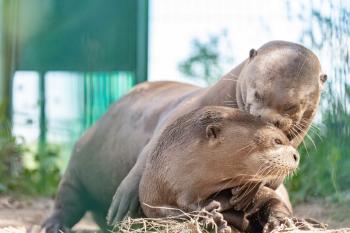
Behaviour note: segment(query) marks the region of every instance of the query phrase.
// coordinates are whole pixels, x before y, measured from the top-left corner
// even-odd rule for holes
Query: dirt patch
[[[338,203],[336,204],[328,202],[324,200],[314,200],[309,202],[296,205],[294,208],[295,215],[305,218],[310,217],[326,223],[328,224],[330,228],[339,228],[350,227],[350,202]]]
[[[43,221],[49,216],[53,209],[53,200],[48,198],[22,199],[17,199],[10,197],[0,197],[0,233],[11,232],[16,232],[15,228],[19,232],[38,232]],[[93,222],[91,215],[88,212],[84,217],[74,228],[75,231],[80,233],[87,232],[96,232],[98,229],[97,225]],[[21,229],[26,229],[26,231],[21,231]],[[7,228],[7,231],[4,229]]]
[[[0,197],[0,233],[33,232],[38,232],[40,228],[38,227],[50,214],[53,208],[53,200],[45,198],[25,199],[17,199],[10,197]],[[350,202],[339,204],[334,204],[321,200],[316,200],[314,201],[300,204],[295,207],[295,216],[313,218],[326,223],[333,229],[346,228],[350,228]],[[87,214],[74,228],[75,231],[80,233],[87,232],[97,232],[98,228],[91,218],[90,214]],[[344,229],[331,232],[350,232],[350,230]]]

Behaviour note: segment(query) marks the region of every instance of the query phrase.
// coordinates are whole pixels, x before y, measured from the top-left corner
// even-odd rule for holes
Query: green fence
[[[25,118],[26,107],[20,109],[20,113],[14,108],[12,113],[13,102],[10,97],[17,99],[21,92],[13,89],[14,83],[13,78],[18,71],[32,71],[37,73],[37,101],[36,117],[29,116],[27,120],[22,120],[23,126],[32,123],[38,130],[39,145],[44,145],[46,141],[58,134],[66,135],[68,141],[74,141],[81,132],[92,124],[104,113],[111,104],[122,96],[134,85],[147,79],[148,29],[148,0],[107,0],[103,1],[95,0],[48,0],[44,1],[40,0],[0,0],[0,18],[1,40],[0,51],[4,51],[0,59],[0,83],[2,87],[0,91],[0,100],[5,99],[8,103],[8,111],[13,119]],[[51,92],[64,96],[72,96],[71,101],[79,104],[75,106],[80,114],[57,117],[61,112],[56,110]],[[54,80],[60,78],[49,76],[53,72],[61,72],[62,79],[70,79],[76,88],[69,87],[65,88],[60,92],[47,90]],[[15,79],[25,78],[18,74]],[[73,73],[77,75],[64,75]]]
[[[126,72],[117,72],[113,73],[84,73],[84,110],[83,117],[84,121],[82,125],[86,128],[90,126],[98,119],[99,119],[101,115],[105,113],[108,107],[114,102],[125,94],[132,88],[135,83],[135,79],[132,73]]]

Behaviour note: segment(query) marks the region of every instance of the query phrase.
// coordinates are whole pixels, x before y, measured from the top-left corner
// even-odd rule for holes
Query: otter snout
[[[297,150],[290,146],[290,147],[287,151],[287,153],[285,157],[285,163],[287,167],[291,170],[295,170],[298,167],[300,159],[300,156]]]

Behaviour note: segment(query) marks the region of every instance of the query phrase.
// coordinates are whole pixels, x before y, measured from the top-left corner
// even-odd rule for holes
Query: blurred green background
[[[218,1],[200,0],[181,1],[161,0],[108,0],[104,1],[90,0],[80,1],[0,0],[0,175],[0,193],[17,193],[35,195],[53,195],[69,157],[71,149],[78,137],[106,111],[111,104],[125,94],[135,84],[148,80],[177,80],[205,86],[213,83],[223,74],[246,58],[251,47],[257,48],[269,40],[281,39],[301,43],[316,53],[329,77],[315,122],[304,142],[299,149],[302,154],[302,161],[298,173],[286,181],[292,199],[296,202],[314,198],[327,198],[337,201],[350,200],[350,80],[349,76],[350,62],[350,1],[319,0],[315,1],[271,1],[270,5],[257,0],[241,1],[222,0]]]

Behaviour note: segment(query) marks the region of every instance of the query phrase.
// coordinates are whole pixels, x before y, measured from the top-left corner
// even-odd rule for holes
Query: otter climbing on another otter
[[[64,176],[61,182],[55,203],[55,208],[53,213],[44,225],[48,232],[56,232],[64,227],[70,228],[76,224],[86,211],[91,210],[96,220],[102,228],[106,228],[105,219],[109,208],[108,218],[110,223],[114,223],[124,217],[128,212],[135,213],[139,208],[138,191],[139,183],[142,176],[147,154],[158,142],[158,137],[171,122],[195,109],[206,106],[222,106],[229,105],[263,118],[281,128],[290,139],[295,147],[300,143],[311,123],[316,111],[324,81],[326,76],[322,75],[321,69],[318,59],[311,51],[300,45],[288,42],[274,41],[266,44],[255,52],[251,52],[249,58],[221,78],[214,86],[206,88],[175,82],[156,82],[139,84],[127,95],[120,100],[90,129],[82,137],[76,145]],[[281,182],[276,180],[275,184],[268,184],[275,189]],[[261,93],[254,93],[259,90],[265,90]]]
[[[295,148],[299,146],[307,132],[316,113],[320,98],[320,94],[328,75],[323,74],[318,58],[313,52],[301,45],[283,41],[273,41],[265,44],[257,50],[251,50],[247,59],[220,79],[214,86],[203,89],[198,89],[183,99],[181,104],[166,114],[166,119],[174,119],[197,107],[210,106],[228,106],[242,110],[272,123],[283,131]],[[114,224],[125,216],[129,210],[131,214],[135,213],[137,204],[138,186],[145,163],[143,156],[156,143],[159,132],[167,125],[168,121],[163,119],[159,123],[155,129],[154,134],[141,152],[135,165],[119,186],[115,194],[109,210],[108,221]],[[275,189],[280,186],[280,190],[285,190],[281,180],[267,185]],[[284,200],[290,206],[288,197]]]

